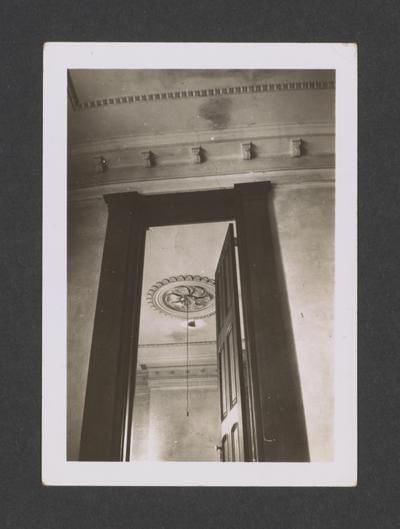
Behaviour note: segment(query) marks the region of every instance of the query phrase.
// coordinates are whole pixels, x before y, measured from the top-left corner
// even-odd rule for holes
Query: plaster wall
[[[87,377],[99,278],[107,220],[107,209],[103,199],[80,204],[69,209],[68,216],[67,254],[68,258],[67,327],[67,460],[77,460],[79,453],[80,438]]]
[[[334,184],[310,187],[278,186],[274,188],[273,206],[289,305],[289,309],[302,391],[311,461],[328,461],[333,459],[333,429],[334,411],[333,388],[333,364],[334,342],[333,334],[334,294]]]
[[[150,389],[145,392],[141,392],[135,396],[132,433],[132,461],[218,461],[219,457],[214,447],[220,442],[219,409],[219,397],[217,387],[211,388],[191,388],[189,394],[189,417],[186,416],[186,388],[181,388]]]

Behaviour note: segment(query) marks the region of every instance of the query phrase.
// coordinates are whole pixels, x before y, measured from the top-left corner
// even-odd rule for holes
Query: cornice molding
[[[178,343],[173,345],[163,345],[148,347],[138,346],[138,365],[144,364],[149,369],[156,367],[162,367],[186,365],[186,361],[187,343]],[[216,352],[216,342],[211,342],[199,343],[196,341],[192,341],[193,335],[190,339],[190,365],[201,365],[205,364],[216,365],[217,361]]]
[[[173,133],[133,136],[124,136],[97,141],[84,142],[70,145],[68,151],[69,156],[73,157],[87,155],[105,155],[111,152],[134,149],[151,148],[155,151],[157,147],[176,146],[190,146],[213,143],[236,141],[241,144],[245,139],[253,140],[264,138],[298,137],[335,135],[335,122],[310,122],[308,123],[282,123],[264,124],[217,130],[213,129],[201,131],[182,131]]]
[[[153,343],[139,344],[138,347],[141,348],[169,348],[179,346],[186,347],[187,345],[186,341],[182,342],[178,342],[158,343]],[[190,344],[192,346],[208,346],[215,345],[217,341],[213,340],[209,341],[205,340],[206,341],[191,341]]]
[[[226,129],[135,137],[124,137],[76,145],[69,148],[68,165],[68,183],[70,199],[81,198],[108,193],[132,191],[150,193],[167,188],[168,192],[174,188],[203,187],[208,188],[225,187],[238,182],[239,175],[243,175],[243,181],[258,179],[262,175],[277,182],[309,179],[314,170],[334,169],[335,163],[335,126],[333,122],[309,122],[305,123],[276,123]],[[205,155],[202,163],[193,163],[192,148],[201,145]],[[102,171],[96,163],[99,156],[104,156],[108,164],[107,172]],[[144,164],[143,152],[151,153],[155,160],[150,166]],[[251,158],[242,155],[244,142],[251,143]],[[295,154],[292,143],[301,141],[301,149]]]
[[[150,367],[142,364],[142,369],[137,371],[136,388],[135,394],[146,395],[151,391],[157,389],[179,389],[187,387],[187,375],[189,375],[189,385],[191,389],[205,387],[217,389],[218,385],[218,369],[216,361],[215,363],[189,364],[188,370],[186,364],[176,365],[154,365]]]
[[[185,90],[161,92],[136,95],[122,95],[86,101],[80,101],[77,96],[70,78],[68,78],[68,92],[70,95],[71,106],[74,111],[82,111],[102,108],[114,105],[150,103],[155,102],[172,100],[176,101],[183,100],[190,98],[197,98],[253,94],[282,92],[304,90],[312,90],[335,89],[335,81],[317,80],[294,82],[285,82],[234,86],[215,88]]]
[[[186,377],[183,377],[177,378],[150,378],[148,381],[149,387],[151,391],[164,390],[181,390],[186,388]],[[217,389],[218,387],[218,377],[217,373],[213,376],[191,376],[189,380],[189,385],[191,390],[198,389],[212,389],[210,388]]]

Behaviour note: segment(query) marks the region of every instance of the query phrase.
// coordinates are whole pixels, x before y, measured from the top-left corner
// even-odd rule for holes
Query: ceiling
[[[318,114],[318,101],[325,98],[324,90],[314,89],[311,101],[305,88],[314,86],[308,83],[320,82],[333,83],[334,72],[329,70],[69,70],[69,145],[127,136],[157,135],[174,132],[213,130],[255,125],[259,123],[302,122],[306,115],[308,121]],[[299,101],[295,108],[288,104],[295,89]],[[326,84],[315,86],[328,88],[333,86]],[[261,89],[268,91],[256,93]]]
[[[249,178],[264,178],[267,171],[272,178],[280,172],[290,176],[294,170],[303,171],[303,175],[310,175],[309,171],[331,170],[334,166],[334,152],[335,72],[331,70],[75,70],[68,71],[68,185],[70,198],[79,200],[108,193],[130,191],[153,192],[163,181],[182,190],[184,180],[197,179],[195,186],[216,187],[231,186],[234,175],[245,175]],[[303,149],[301,156],[292,156],[291,141],[297,138],[302,138]],[[244,145],[252,144],[252,156],[244,156]],[[194,152],[202,152],[198,158]]]
[[[139,364],[151,365],[180,365],[186,361],[186,346],[187,328],[185,318],[171,316],[158,311],[146,300],[146,294],[154,284],[168,278],[188,274],[197,275],[214,279],[216,268],[228,226],[227,222],[149,228],[146,234],[146,242],[139,336]],[[195,328],[189,328],[190,352],[191,363],[216,363],[215,339],[216,341],[215,315],[197,319]]]

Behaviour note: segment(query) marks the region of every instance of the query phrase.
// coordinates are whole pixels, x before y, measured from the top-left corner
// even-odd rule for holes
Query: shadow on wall
[[[283,335],[279,338],[283,343],[283,350],[287,353],[280,358],[280,360],[284,366],[282,371],[290,374],[290,383],[293,391],[290,393],[300,396],[297,400],[285,400],[285,395],[277,395],[277,403],[278,411],[286,424],[285,430],[293,433],[287,437],[282,445],[286,446],[287,453],[296,454],[301,454],[300,460],[305,461],[310,460],[310,453],[307,432],[305,415],[300,377],[289,304],[289,300],[282,255],[278,232],[277,220],[275,215],[274,200],[274,186],[268,195],[268,207],[270,222],[272,242],[274,250],[271,257],[275,262],[273,268],[276,274],[275,280],[278,286],[279,300],[276,304],[276,309],[280,314],[280,319],[284,324]],[[302,440],[293,445],[295,439]],[[296,421],[291,419],[296,417]],[[295,457],[292,461],[296,461]]]

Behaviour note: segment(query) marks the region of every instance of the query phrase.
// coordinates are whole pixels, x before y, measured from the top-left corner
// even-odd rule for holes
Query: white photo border
[[[42,480],[45,485],[193,486],[355,486],[357,482],[357,48],[356,44],[294,43],[255,44],[251,43],[46,43],[44,47],[43,133],[43,269],[42,422]],[[158,462],[134,463],[112,462],[74,462],[66,460],[67,323],[67,257],[66,252],[67,216],[67,69],[94,69],[336,69],[336,185],[335,242],[335,456],[334,461],[326,463],[195,463]]]

